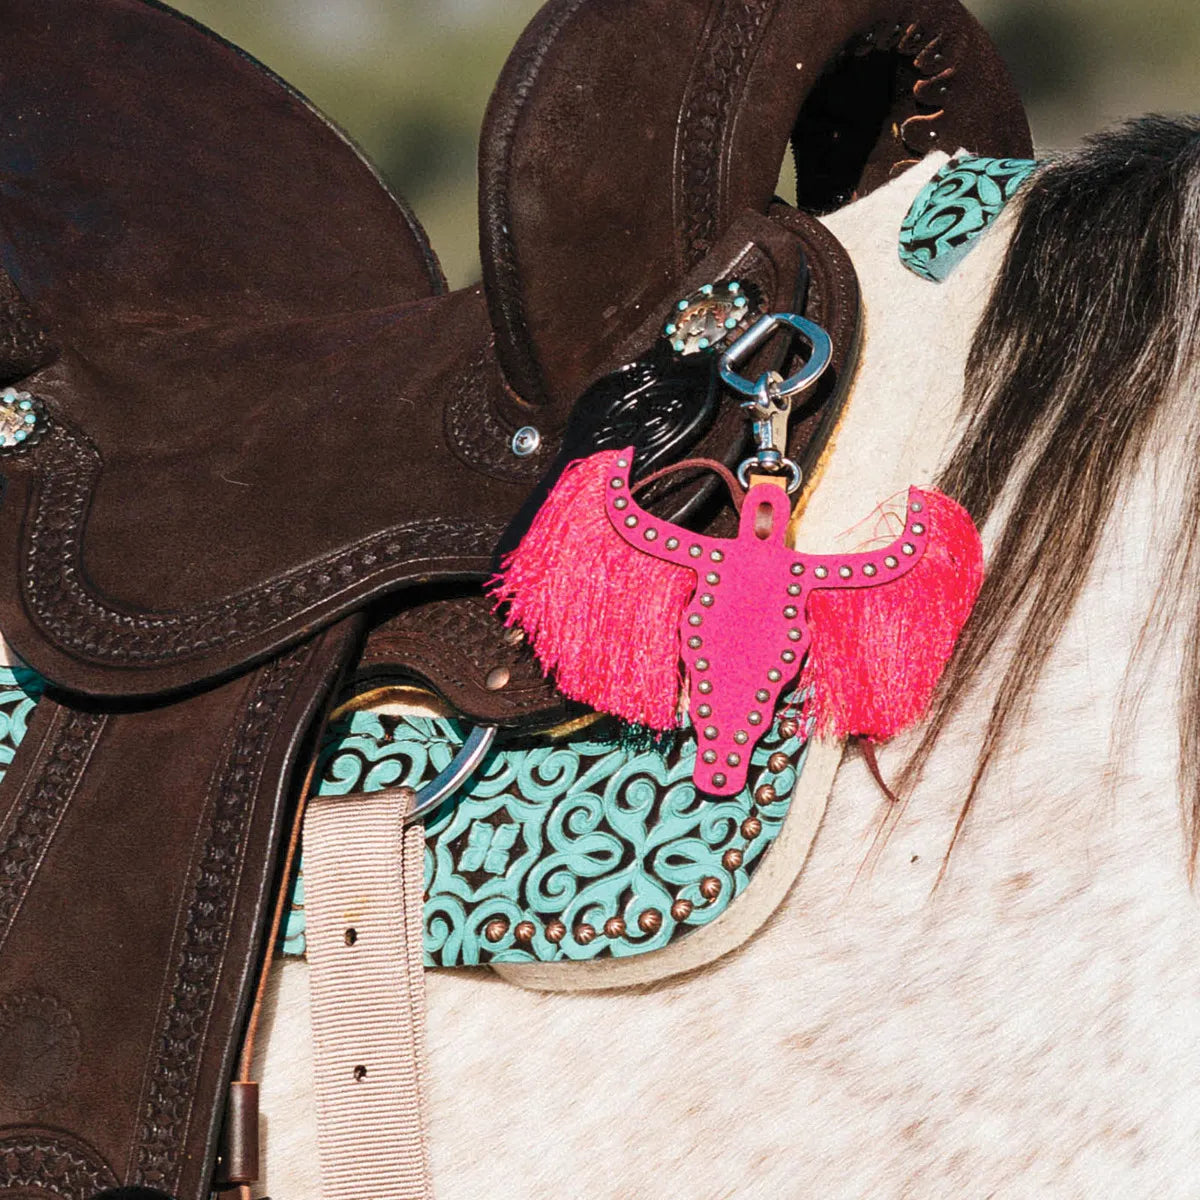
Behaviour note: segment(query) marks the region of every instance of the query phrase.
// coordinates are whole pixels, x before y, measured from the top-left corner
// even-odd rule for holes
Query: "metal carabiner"
[[[757,398],[761,389],[774,372],[765,373],[753,382],[737,373],[735,368],[747,357],[759,348],[769,335],[782,325],[788,325],[802,336],[809,344],[811,352],[807,361],[795,374],[777,384],[776,393],[780,398],[787,398],[806,388],[822,375],[832,360],[832,342],[828,333],[814,322],[793,313],[772,313],[762,317],[721,355],[719,370],[723,382],[733,390],[752,398]]]
[[[800,467],[786,456],[788,423],[791,411],[791,397],[818,379],[832,360],[832,342],[826,331],[818,325],[796,314],[776,313],[762,317],[722,355],[719,365],[720,377],[731,389],[749,398],[740,405],[752,416],[756,454],[741,463],[736,474],[745,487],[752,467],[769,474],[787,470],[790,476],[787,489],[790,494],[799,488],[801,481]],[[807,340],[811,349],[809,358],[802,368],[786,380],[774,371],[765,372],[753,383],[734,370],[745,357],[753,353],[779,325],[788,325]]]

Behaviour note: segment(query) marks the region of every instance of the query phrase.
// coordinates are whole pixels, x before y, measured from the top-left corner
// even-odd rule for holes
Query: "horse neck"
[[[810,481],[799,536],[801,550],[822,550],[860,519],[910,485],[932,485],[953,446],[961,404],[964,371],[973,331],[983,310],[1009,235],[1006,221],[984,235],[960,267],[941,285],[919,278],[901,263],[898,253],[900,226],[919,191],[948,159],[939,152],[929,156],[884,187],[824,219],[846,248],[858,273],[863,302],[859,360],[839,427]]]

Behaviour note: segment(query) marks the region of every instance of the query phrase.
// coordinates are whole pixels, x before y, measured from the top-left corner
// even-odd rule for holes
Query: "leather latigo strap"
[[[0,626],[27,659],[62,686],[101,695],[155,695],[216,678],[271,655],[345,612],[411,584],[485,577],[494,543],[552,452],[572,402],[674,295],[743,211],[766,212],[788,135],[821,83],[823,69],[880,28],[904,34],[887,53],[918,82],[882,107],[903,112],[902,136],[868,144],[844,174],[867,188],[911,154],[916,116],[934,144],[961,140],[991,154],[1027,153],[1028,134],[1005,76],[978,27],[950,0],[849,0],[835,9],[813,0],[678,4],[675,0],[553,0],[520,43],[496,91],[483,137],[481,202],[485,288],[446,295],[424,235],[347,143],[301,99],[247,57],[167,10],[135,0],[0,0],[11,72],[0,122],[0,180],[4,187],[2,252],[15,289],[58,357],[19,379],[46,404],[52,427],[39,444],[7,468],[0,545],[16,568],[0,575]],[[543,458],[516,462],[507,448],[514,429],[532,418],[544,435]],[[989,89],[987,105],[974,100],[973,74]]]
[[[117,710],[46,696],[40,702],[21,750],[0,786],[0,1113],[0,1194],[84,1200],[117,1183],[151,1186],[188,1200],[207,1196],[224,1100],[262,947],[264,921],[275,892],[277,849],[286,830],[289,784],[308,747],[304,734],[320,713],[359,632],[354,618],[215,689],[162,707]]]

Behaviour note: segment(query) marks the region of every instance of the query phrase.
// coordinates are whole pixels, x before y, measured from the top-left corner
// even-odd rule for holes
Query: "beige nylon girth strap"
[[[310,970],[319,1152],[322,1200],[429,1200],[432,1190],[423,1112],[424,1051],[423,881],[424,826],[419,822],[405,831],[403,821],[414,794],[408,788],[373,793],[312,798],[305,818],[304,857],[307,954]]]

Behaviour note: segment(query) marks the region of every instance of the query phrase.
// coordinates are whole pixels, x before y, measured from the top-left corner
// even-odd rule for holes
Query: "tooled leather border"
[[[680,198],[680,210],[675,221],[680,258],[689,267],[693,266],[709,251],[717,235],[720,206],[723,197],[717,183],[724,144],[729,132],[728,116],[762,38],[776,0],[723,0],[710,16],[705,44],[696,61],[703,60],[703,67],[692,76],[682,108],[676,170],[676,193]]]
[[[0,1138],[0,1193],[31,1190],[66,1200],[91,1200],[98,1192],[118,1186],[118,1179],[95,1151],[75,1139],[69,1139],[61,1132],[33,1128]]]
[[[81,541],[91,494],[101,464],[96,450],[60,425],[55,425],[39,448],[35,494],[31,504],[30,533],[22,567],[23,596],[40,629],[59,647],[85,661],[107,665],[154,665],[177,662],[179,658],[245,642],[293,621],[340,592],[404,564],[434,570],[442,563],[457,570],[489,572],[492,549],[503,528],[497,524],[440,518],[403,523],[336,550],[276,578],[192,610],[148,616],[118,609],[86,586],[81,568]]]
[[[4,945],[18,912],[78,784],[89,757],[106,723],[106,717],[99,713],[73,712],[63,720],[57,710],[38,750],[38,761],[44,763],[33,786],[27,787],[28,774],[22,779],[18,799],[7,822],[7,835],[0,845],[0,949]]]
[[[306,645],[265,666],[247,702],[246,714],[220,772],[210,786],[210,813],[204,845],[194,863],[182,934],[177,944],[172,982],[166,990],[153,1046],[162,1047],[150,1065],[139,1109],[141,1116],[139,1139],[130,1153],[130,1177],[141,1185],[173,1191],[183,1164],[183,1147],[190,1124],[204,1036],[210,1020],[223,959],[235,911],[246,840],[265,758],[277,729],[280,712],[290,700],[293,681],[312,659],[312,645]]]
[[[443,426],[448,446],[467,466],[508,482],[521,483],[531,487],[545,470],[550,457],[545,442],[528,457],[518,457],[512,450],[513,431],[500,420],[497,407],[489,401],[489,389],[502,387],[494,357],[494,343],[490,340],[476,353],[471,355],[459,371],[457,379],[443,408]]]

